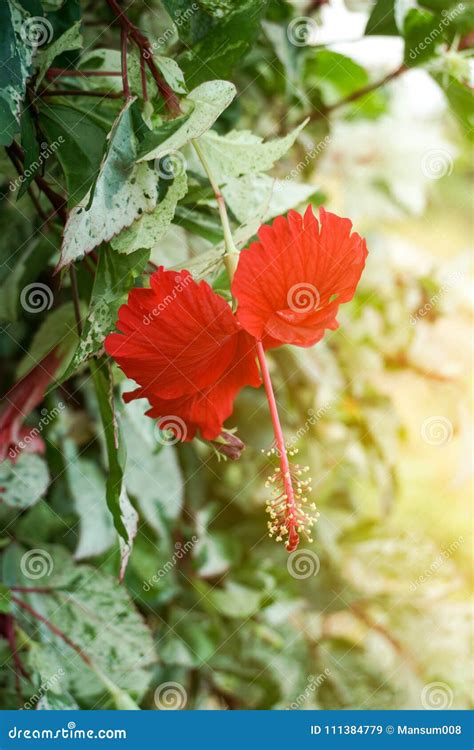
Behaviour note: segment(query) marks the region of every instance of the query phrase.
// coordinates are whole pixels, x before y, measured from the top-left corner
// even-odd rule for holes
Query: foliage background
[[[225,144],[219,176],[236,230],[310,201],[349,216],[368,240],[369,262],[355,300],[340,313],[341,328],[311,350],[286,347],[272,355],[270,364],[288,440],[294,438],[314,480],[314,495],[321,513],[313,546],[300,553],[298,568],[287,566],[287,553],[264,536],[267,460],[261,451],[273,442],[264,393],[247,388],[240,396],[230,422],[247,446],[239,461],[225,461],[206,443],[168,445],[138,402],[125,406],[118,395],[127,385],[114,369],[115,405],[127,453],[125,464],[116,461],[106,444],[112,416],[108,365],[100,347],[131,284],[141,284],[152,263],[189,266],[225,290],[229,286],[218,262],[222,237],[215,202],[188,143],[175,149],[173,180],[159,162],[157,223],[164,232],[144,250],[124,231],[111,243],[97,243],[98,266],[88,258],[75,263],[85,334],[78,350],[69,274],[53,274],[59,255],[62,221],[96,177],[107,135],[121,105],[121,77],[61,78],[61,88],[118,94],[114,97],[51,95],[50,77],[38,82],[50,67],[120,70],[119,31],[107,4],[50,1],[41,3],[8,1],[1,13],[9,12],[13,37],[3,42],[2,135],[11,155],[12,136],[24,151],[24,169],[38,159],[38,149],[65,137],[33,173],[28,196],[7,154],[2,160],[1,302],[4,411],[14,382],[61,340],[65,365],[40,405],[24,415],[30,431],[40,424],[45,455],[25,453],[0,465],[2,586],[0,623],[1,705],[5,708],[157,708],[264,709],[469,707],[471,698],[471,431],[471,195],[469,189],[472,124],[468,57],[473,25],[471,4],[336,2],[132,2],[126,13],[146,34],[160,58],[160,72],[180,97],[206,81],[222,78],[236,83],[237,95],[215,123],[217,133],[246,129],[266,139],[286,136],[309,115],[309,123],[270,159],[261,146],[242,136],[250,167],[240,175],[245,154]],[[123,584],[119,584],[120,549],[106,502],[106,481],[110,477],[140,517]],[[146,104],[141,96],[138,58],[130,44],[129,75],[138,108],[160,142],[164,104],[154,88]],[[26,286],[39,283],[52,293],[40,310],[24,305]],[[31,17],[42,19],[47,39],[35,44],[19,31]],[[51,209],[37,176],[70,202]],[[136,135],[130,122],[123,142],[130,164],[135,164]],[[169,214],[159,213],[173,186],[183,193]],[[114,195],[123,187],[108,174],[106,188]],[[111,506],[119,517],[125,510],[112,490]],[[179,181],[187,171],[188,191]]]

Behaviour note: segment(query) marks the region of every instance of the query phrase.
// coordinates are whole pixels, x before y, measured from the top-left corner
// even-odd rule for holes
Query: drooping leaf
[[[439,19],[432,13],[427,10],[415,8],[410,8],[403,20],[403,34],[405,41],[404,63],[408,66],[415,66],[424,63],[436,54],[437,45],[443,41],[443,26],[440,27]]]
[[[134,100],[129,100],[121,111],[109,135],[108,147],[94,187],[70,213],[66,224],[59,267],[63,267],[119,233],[124,228],[129,226],[141,213],[152,211],[158,198],[156,174],[145,164],[136,164],[139,130],[144,124],[134,105]]]
[[[173,133],[163,140],[160,132],[160,144],[143,154],[145,145],[142,147],[139,161],[149,161],[181,148],[193,139],[197,138],[210,129],[219,116],[230,104],[236,93],[235,85],[225,80],[212,80],[197,87],[183,100],[182,105],[185,113],[190,112],[189,116],[183,124]]]
[[[49,142],[49,148],[52,149],[62,168],[65,177],[68,196],[68,207],[74,207],[88,192],[97,177],[105,147],[107,131],[105,122],[94,120],[82,112],[68,106],[57,104],[43,104],[40,109],[40,125]]]
[[[469,86],[464,85],[451,76],[435,75],[435,79],[442,88],[451,107],[453,113],[466,137],[472,141],[474,138],[474,110],[473,106],[474,100],[474,95]]]
[[[68,368],[63,377],[67,379],[88,358],[99,351],[103,345],[105,336],[113,330],[119,306],[125,301],[127,293],[133,285],[134,280],[143,270],[148,259],[148,251],[139,251],[123,256],[116,253],[108,246],[104,246],[100,251],[88,313],[83,325],[82,335]]]
[[[13,465],[9,459],[0,464],[0,502],[11,508],[22,509],[30,507],[40,500],[46,492],[49,484],[49,474],[47,465],[43,458],[37,455],[29,453],[22,453]]]
[[[113,400],[113,381],[105,360],[99,363],[92,359],[90,364],[104,435],[108,459],[106,493],[108,507],[112,515],[115,527],[118,533],[125,541],[129,541],[129,535],[122,516],[120,502],[126,453],[116,416]]]
[[[187,180],[186,173],[184,172],[175,177],[162,200],[158,202],[154,210],[150,214],[145,214],[134,222],[129,228],[121,232],[119,236],[112,241],[113,248],[120,253],[132,253],[141,248],[153,249],[164,235],[173,219],[177,203],[187,192]]]

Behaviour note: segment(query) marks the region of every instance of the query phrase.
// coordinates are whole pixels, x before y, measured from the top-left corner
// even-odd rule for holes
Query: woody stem
[[[238,251],[233,240],[230,224],[225,201],[213,174],[209,164],[197,140],[193,140],[192,143],[197,154],[206,173],[214,193],[215,198],[217,202],[219,213],[224,235],[225,249],[224,262],[231,282],[236,269],[237,263]]]
[[[274,430],[276,445],[278,450],[285,489],[285,493],[287,496],[287,505],[289,509],[296,510],[294,493],[291,481],[290,468],[284,437],[280,421],[275,397],[263,346],[261,342],[256,343],[257,354],[262,376]]]

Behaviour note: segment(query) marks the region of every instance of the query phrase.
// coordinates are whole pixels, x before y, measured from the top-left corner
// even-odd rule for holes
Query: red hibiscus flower
[[[127,375],[138,383],[138,389],[124,396],[125,400],[146,397],[151,405],[148,415],[157,419],[163,430],[168,426],[180,440],[191,440],[198,430],[204,439],[214,440],[222,433],[224,421],[230,416],[237,393],[245,385],[259,387],[261,380],[256,363],[258,359],[274,428],[275,444],[268,455],[277,455],[281,466],[267,479],[273,494],[266,508],[270,515],[268,526],[270,535],[284,541],[288,552],[297,548],[301,532],[310,540],[310,531],[315,519],[315,503],[306,506],[311,480],[302,478],[307,468],[291,464],[281,427],[275,398],[265,358],[265,349],[283,344],[310,346],[322,338],[326,329],[337,329],[336,317],[340,304],[352,299],[368,254],[365,242],[356,232],[351,234],[352,222],[321,210],[319,223],[310,206],[303,217],[292,210],[286,219],[279,216],[271,226],[261,226],[258,241],[241,253],[231,287],[238,304],[235,316],[225,300],[214,292],[206,282],[195,283],[188,271],[176,273],[159,268],[151,277],[151,289],[134,289],[119,311],[118,333],[110,334],[105,341],[105,348]]]
[[[303,216],[294,211],[289,211],[288,218],[278,217],[271,226],[261,226],[258,234],[260,242],[252,243],[247,250],[242,251],[232,285],[232,291],[238,302],[237,317],[243,328],[268,346],[276,346],[284,343],[310,347],[322,338],[326,329],[338,328],[336,317],[339,305],[352,299],[367,257],[366,242],[356,233],[351,234],[352,223],[320,208],[320,223],[315,217],[310,205]]]
[[[203,438],[210,440],[217,438],[221,432],[223,423],[231,414],[236,394],[245,385],[259,386],[261,381],[256,362],[255,340],[242,329],[225,300],[216,294],[206,282],[196,283],[188,271],[170,272],[161,267],[151,277],[151,289],[132,289],[127,303],[120,308],[117,327],[120,332],[108,335],[105,344],[106,350],[117,362],[126,375],[138,383],[139,389],[125,395],[125,400],[146,397],[152,406],[147,415],[159,419],[159,424],[166,428],[167,419],[172,415],[180,420],[184,426],[179,437],[184,440],[191,440],[199,429]]]

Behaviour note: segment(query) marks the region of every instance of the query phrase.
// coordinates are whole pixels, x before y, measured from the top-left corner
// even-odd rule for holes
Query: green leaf
[[[64,361],[56,373],[55,379],[60,380],[65,372],[70,356],[77,342],[77,331],[73,303],[69,302],[51,311],[36,332],[28,351],[22,359],[17,369],[17,377],[21,377],[31,369],[54,348],[58,346],[58,354]]]
[[[472,91],[468,86],[464,85],[451,76],[446,76],[443,74],[433,76],[438,83],[443,89],[452,110],[466,137],[470,140],[474,140],[474,110],[473,106],[474,100],[474,96]]]
[[[311,88],[318,88],[321,92],[324,104],[329,106],[367,85],[369,81],[368,73],[364,68],[349,57],[331,50],[321,49],[316,54],[306,58],[304,68],[304,77],[306,85]]]
[[[38,70],[36,78],[36,87],[40,84],[43,79],[46,72],[53,63],[56,57],[65,51],[81,49],[83,45],[83,39],[80,32],[81,22],[79,21],[75,23],[57,39],[53,42],[45,49],[40,49],[35,59],[35,66]]]
[[[14,465],[8,459],[0,464],[0,502],[10,507],[20,510],[30,507],[39,501],[47,491],[49,483],[49,473],[45,461],[38,455],[26,453],[21,453]]]
[[[122,517],[120,502],[126,454],[115,412],[113,400],[113,382],[106,361],[98,362],[91,360],[90,366],[100,413],[105,440],[108,460],[108,468],[106,490],[107,504],[112,515],[115,527],[118,533],[126,542],[130,539]]]
[[[416,8],[411,8],[406,15],[403,22],[403,34],[405,41],[404,63],[408,66],[416,66],[424,63],[436,54],[437,46],[442,43],[444,36],[444,31],[437,17],[429,11]]]
[[[26,82],[31,72],[31,64],[33,53],[33,47],[25,42],[22,36],[22,30],[26,28],[24,24],[28,16],[20,5],[12,0],[4,0],[0,5],[0,27],[1,31],[0,44],[0,145],[8,146],[19,129],[21,106],[26,90]]]
[[[163,519],[174,520],[178,518],[182,509],[184,498],[184,481],[174,448],[170,446],[163,446],[159,441],[160,433],[156,426],[156,422],[145,415],[145,411],[150,407],[145,399],[139,399],[124,406],[124,432],[127,448],[127,464],[125,472],[125,482],[128,492],[135,497],[147,522],[159,535],[162,531]],[[129,381],[122,384],[121,392],[131,390],[132,383]]]
[[[68,682],[70,694],[81,704],[93,708],[103,695],[105,689],[115,702],[123,691],[134,701],[141,700],[148,687],[151,677],[150,668],[156,661],[156,654],[150,633],[123,586],[118,586],[113,578],[100,571],[85,565],[74,565],[70,557],[65,560],[62,549],[49,547],[48,550],[55,568],[60,565],[73,568],[75,576],[68,583],[52,593],[28,595],[28,600],[31,606],[76,644],[90,660],[91,667],[87,666],[67,644],[45,627],[34,628],[34,636],[54,649],[59,665],[63,666]],[[16,607],[16,614],[27,631],[31,628],[32,615],[25,616],[22,608]],[[54,588],[54,584],[48,581],[48,588]]]
[[[307,203],[310,198],[316,195],[319,191],[318,186],[299,183],[289,180],[277,180],[262,174],[255,174],[229,180],[222,188],[222,192],[227,203],[232,212],[241,223],[250,223],[255,217],[258,226],[276,216],[284,214],[290,209]]]
[[[384,36],[399,35],[399,31],[397,27],[395,13],[395,0],[377,0],[375,5],[368,20],[365,31],[365,35],[377,35]]]
[[[199,144],[217,182],[222,185],[230,178],[267,171],[289,150],[308,121],[306,120],[284,137],[264,142],[262,137],[255,135],[249,131],[233,131],[223,136],[213,131],[204,134],[199,140]]]
[[[6,586],[0,582],[0,614],[8,614],[11,610],[11,593],[10,589]]]
[[[124,481],[124,474],[126,462],[126,450],[119,424],[116,415],[113,396],[113,381],[110,369],[106,360],[99,365],[95,360],[91,360],[90,367],[95,387],[103,429],[108,460],[107,472],[106,495],[107,504],[112,516],[118,534],[121,554],[121,561],[119,579],[123,579],[132,549],[138,526],[138,515],[128,497]]]
[[[187,182],[186,171],[176,175],[163,198],[151,213],[145,214],[134,222],[129,228],[121,232],[119,236],[112,241],[112,247],[120,253],[132,253],[141,248],[153,249],[166,232],[173,219],[178,201],[186,195],[187,189]]]
[[[100,251],[88,313],[85,319],[81,338],[63,378],[70,377],[84,361],[100,350],[103,346],[106,335],[113,330],[119,307],[126,299],[126,295],[132,286],[137,275],[141,274],[147,262],[149,253],[145,251],[133,252],[129,255],[119,255],[108,246],[104,246]]]
[[[193,90],[182,102],[183,109],[189,116],[183,124],[177,130],[164,140],[160,139],[160,144],[143,154],[144,146],[142,147],[139,161],[147,161],[161,157],[179,149],[193,139],[197,138],[210,129],[213,124],[234,99],[236,92],[235,86],[230,82],[223,80],[214,80],[202,84]]]
[[[175,224],[184,228],[213,243],[220,242],[223,236],[222,227],[220,223],[214,214],[208,214],[182,206],[177,206],[175,213]]]
[[[59,266],[63,267],[76,259],[81,257],[103,242],[107,241],[131,224],[141,213],[151,211],[155,207],[158,196],[156,174],[145,164],[136,164],[137,148],[141,128],[145,126],[134,105],[134,100],[130,100],[124,106],[115,122],[109,137],[108,149],[101,166],[94,190],[87,195],[70,213],[65,227],[61,258]]]
[[[227,581],[223,589],[213,589],[208,592],[207,597],[221,614],[233,618],[246,618],[250,617],[258,611],[262,598],[262,593],[256,590],[233,581]]]
[[[177,62],[172,58],[156,54],[153,59],[163,76],[167,84],[178,94],[187,94],[187,89],[183,73]]]
[[[42,104],[40,108],[40,125],[42,130],[48,138],[50,150],[54,146],[54,152],[62,168],[66,181],[69,208],[75,206],[88,192],[98,175],[102,158],[106,144],[106,124],[100,125],[83,112],[71,107],[63,105],[52,105]]]
[[[73,441],[68,440],[64,441],[64,454],[66,461],[66,474],[70,490],[74,503],[74,509],[79,519],[79,526],[78,541],[74,554],[74,559],[79,560],[100,555],[112,547],[115,542],[116,537],[113,527],[111,516],[104,501],[104,486],[105,478],[95,462],[89,459],[78,457]]]
[[[260,23],[266,4],[263,0],[242,0],[233,11],[213,20],[204,34],[201,29],[200,37],[191,48],[181,54],[178,58],[178,62],[183,71],[188,86],[192,87],[212,78],[224,78],[228,77],[237,63],[251,48],[260,31]]]
[[[59,234],[54,235],[51,230],[47,238],[43,236],[34,238],[31,242],[27,243],[22,250],[4,261],[4,269],[11,269],[0,287],[0,321],[13,321],[17,320],[19,308],[21,311],[21,294],[23,289],[35,281],[48,264],[49,260],[55,251],[55,244],[59,245]],[[44,298],[48,304],[53,295],[43,288],[46,295]],[[34,287],[30,287],[31,293],[34,294]],[[38,292],[42,291],[40,287],[36,286]]]

